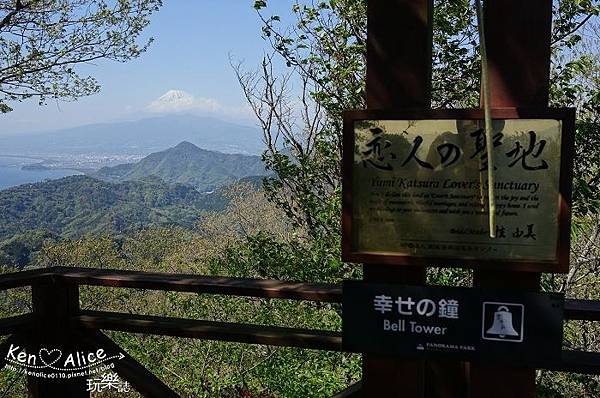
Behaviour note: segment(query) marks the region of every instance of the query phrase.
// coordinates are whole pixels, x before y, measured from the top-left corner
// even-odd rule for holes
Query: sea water
[[[30,183],[40,182],[45,180],[56,179],[68,176],[82,174],[74,170],[61,170],[57,169],[47,170],[22,170],[23,166],[42,162],[42,159],[34,159],[23,157],[10,157],[0,156],[0,190],[23,184]]]

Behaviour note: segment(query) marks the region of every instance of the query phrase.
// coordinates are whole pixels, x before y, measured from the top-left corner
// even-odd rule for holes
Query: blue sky
[[[105,61],[82,67],[80,71],[96,76],[102,87],[101,93],[72,102],[49,102],[47,106],[39,107],[35,100],[11,104],[15,110],[7,115],[0,115],[0,134],[50,130],[91,123],[143,117],[148,105],[169,90],[182,90],[191,95],[198,107],[208,106],[208,113],[212,109],[218,118],[235,120],[247,124],[252,124],[251,117],[243,112],[245,102],[229,61],[230,53],[235,59],[244,60],[247,68],[254,68],[260,61],[268,46],[260,35],[260,21],[252,5],[254,0],[164,0],[164,7],[154,15],[146,34],[156,38],[148,52],[138,59],[125,63]],[[270,12],[283,16],[290,15],[292,0],[277,0],[270,2]]]

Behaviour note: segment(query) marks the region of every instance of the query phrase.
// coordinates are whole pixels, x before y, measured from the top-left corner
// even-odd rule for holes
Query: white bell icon
[[[502,338],[506,336],[517,336],[519,335],[513,326],[512,318],[512,314],[506,306],[500,306],[494,314],[494,320],[493,324],[491,328],[487,330],[487,334],[493,334],[497,335]]]

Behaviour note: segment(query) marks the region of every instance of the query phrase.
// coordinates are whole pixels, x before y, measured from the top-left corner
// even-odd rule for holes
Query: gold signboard
[[[481,266],[526,270],[565,272],[568,266],[568,242],[573,112],[569,110],[553,110],[538,112],[510,109],[494,110],[493,136],[495,179],[493,186],[496,203],[496,237],[491,239],[489,229],[486,137],[484,131],[482,111],[477,110],[423,111],[419,114],[359,111],[347,113],[345,123],[344,164],[344,255],[345,261],[443,266]]]

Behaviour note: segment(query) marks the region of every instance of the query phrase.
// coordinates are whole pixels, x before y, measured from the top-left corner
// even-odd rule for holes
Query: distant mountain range
[[[118,182],[140,180],[149,177],[158,177],[167,183],[174,183],[190,185],[202,192],[212,191],[221,186],[229,184],[244,177],[261,176],[266,174],[265,168],[259,156],[251,156],[239,154],[228,154],[202,149],[189,142],[184,141],[172,148],[151,154],[136,163],[119,165],[112,167],[105,167],[88,175],[110,182]]]
[[[7,135],[0,135],[0,154],[38,155],[51,154],[69,155],[92,154],[133,155],[145,155],[171,147],[183,141],[187,141],[203,148],[226,153],[237,153],[253,155],[261,154],[264,146],[261,131],[255,128],[227,122],[214,118],[183,114],[148,118],[134,121],[94,124],[51,132],[31,134]]]

